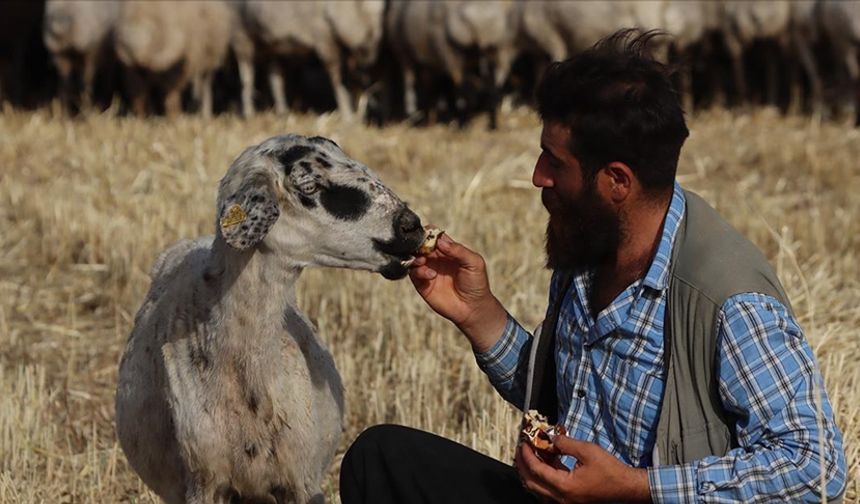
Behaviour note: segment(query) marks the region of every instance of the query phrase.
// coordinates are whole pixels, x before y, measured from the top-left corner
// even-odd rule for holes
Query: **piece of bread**
[[[429,254],[435,250],[438,239],[445,231],[433,225],[427,225],[425,228],[425,239],[417,251],[419,255],[425,255]]]
[[[552,443],[557,436],[566,434],[566,429],[561,425],[550,425],[545,416],[540,414],[537,410],[528,410],[524,415],[521,435],[542,457],[558,455],[558,450]]]

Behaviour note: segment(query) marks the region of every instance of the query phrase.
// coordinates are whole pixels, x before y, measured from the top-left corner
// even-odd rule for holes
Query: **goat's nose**
[[[395,221],[396,229],[399,235],[404,238],[407,238],[414,234],[419,233],[423,234],[423,228],[419,217],[413,212],[407,208],[403,208],[398,214]]]

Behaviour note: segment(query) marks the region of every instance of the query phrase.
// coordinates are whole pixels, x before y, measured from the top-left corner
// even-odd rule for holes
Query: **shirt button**
[[[583,389],[578,389],[576,392],[577,396],[580,398],[584,398],[586,395],[586,391]]]

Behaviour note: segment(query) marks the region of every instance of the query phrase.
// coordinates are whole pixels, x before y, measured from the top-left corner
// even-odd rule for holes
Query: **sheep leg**
[[[169,117],[174,117],[180,114],[182,110],[181,96],[184,85],[175,85],[168,89],[164,101],[165,115]]]
[[[12,43],[14,44],[12,54],[11,73],[12,77],[11,81],[6,81],[9,85],[7,91],[9,101],[20,106],[25,100],[23,85],[24,79],[24,73],[26,62],[26,49],[27,45],[26,41],[18,40]]]
[[[147,87],[142,77],[139,72],[132,69],[126,69],[124,76],[131,105],[132,112],[138,117],[142,117],[146,114],[147,102]]]
[[[82,85],[80,101],[82,110],[88,110],[92,108],[94,99],[94,86],[96,73],[98,66],[98,58],[96,52],[91,52],[83,55]]]
[[[692,82],[692,71],[689,65],[682,65],[678,73],[680,84],[681,99],[684,112],[688,114],[692,113],[695,107]]]
[[[186,492],[185,504],[228,504],[240,500],[240,496],[236,490],[227,483],[216,486],[213,482],[208,483],[198,480],[194,480],[188,486]]]
[[[254,114],[253,94],[255,81],[254,70],[254,65],[255,49],[252,41],[244,30],[237,30],[233,35],[230,45],[236,58],[241,86],[241,99],[242,113],[243,117],[248,118]]]
[[[276,115],[285,115],[288,111],[285,95],[284,82],[281,66],[275,61],[271,61],[269,64],[269,83],[274,102]]]
[[[369,90],[365,90],[360,93],[358,98],[356,102],[356,115],[361,118],[367,118],[368,112],[368,108],[370,100]]]
[[[64,56],[55,56],[54,61],[60,80],[60,94],[59,92],[61,107],[64,113],[70,112],[72,105],[72,63],[70,59]]]
[[[295,501],[298,504],[325,504],[326,500],[320,488],[317,487],[316,489],[312,490],[301,488],[297,489]]]
[[[853,103],[855,118],[855,126],[860,126],[860,51],[850,48],[845,51],[845,63],[850,79],[850,83],[853,93]]]
[[[189,485],[186,492],[186,498],[185,500],[186,504],[214,504],[214,496],[208,496],[204,485],[195,483]]]
[[[489,118],[489,129],[493,130],[497,129],[497,117],[498,107],[500,102],[501,88],[497,83],[496,66],[499,62],[483,58],[480,63],[481,71],[483,75],[481,80],[489,96],[488,96],[486,105]]]
[[[192,99],[199,105],[201,99],[202,79],[202,75],[196,75],[191,80],[191,91]]]
[[[336,57],[330,57],[325,62],[325,66],[335,92],[335,96],[338,108],[343,118],[348,120],[353,118],[353,113],[350,95],[343,82],[340,66],[340,60]]]
[[[856,82],[855,85],[855,126],[860,128],[860,82]]]
[[[726,46],[730,57],[735,90],[737,94],[739,103],[745,105],[747,101],[747,94],[746,77],[743,65],[743,48],[739,40],[728,35],[725,39]]]
[[[202,117],[206,118],[211,118],[213,110],[213,101],[212,92],[213,72],[206,72],[201,76],[199,78],[199,91],[200,95],[199,97]]]
[[[765,99],[766,105],[779,106],[779,73],[778,62],[783,53],[781,50],[782,46],[778,44],[777,48],[773,48],[769,51],[772,57],[767,58],[766,65],[766,95]]]
[[[798,34],[794,34],[794,47],[799,57],[801,65],[809,80],[810,86],[810,95],[811,107],[813,115],[817,117],[821,117],[823,106],[823,86],[820,74],[808,40]],[[795,91],[792,97],[792,105],[792,109],[800,110],[800,89],[799,85],[795,85]]]
[[[403,68],[404,92],[404,110],[406,117],[412,117],[417,111],[417,102],[415,86],[415,70],[411,66],[405,65]]]
[[[96,64],[96,68],[101,70],[100,78],[107,92],[108,101],[107,105],[112,108],[114,107],[114,102],[117,97],[117,87],[115,80],[115,72],[117,69],[117,62],[113,53],[113,48],[107,40],[97,52]]]
[[[252,61],[243,58],[238,63],[241,85],[242,114],[246,118],[253,116],[254,112],[253,96],[254,84],[254,70]]]
[[[439,49],[443,62],[443,64],[453,84],[453,92],[449,99],[449,107],[452,107],[460,128],[464,127],[467,121],[468,106],[472,104],[467,102],[467,95],[472,94],[468,98],[473,98],[476,93],[473,93],[466,87],[472,85],[472,82],[466,82],[465,62],[463,57],[455,53],[449,45],[441,45]],[[481,78],[479,71],[479,80]]]
[[[510,47],[502,47],[498,53],[497,60],[493,82],[494,82],[497,94],[497,107],[504,109],[504,105],[508,97],[504,96],[502,91],[509,77],[511,68],[516,54]]]

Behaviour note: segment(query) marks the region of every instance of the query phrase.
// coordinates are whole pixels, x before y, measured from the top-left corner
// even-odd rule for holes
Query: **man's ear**
[[[627,198],[632,188],[634,180],[634,175],[632,170],[627,164],[617,161],[613,161],[606,165],[602,170],[606,176],[606,188],[610,199],[614,202],[619,203]]]
[[[280,210],[277,198],[270,179],[263,174],[249,177],[242,185],[239,190],[224,200],[219,206],[219,229],[226,242],[235,249],[243,250],[255,246],[267,235],[270,229],[280,216]]]

